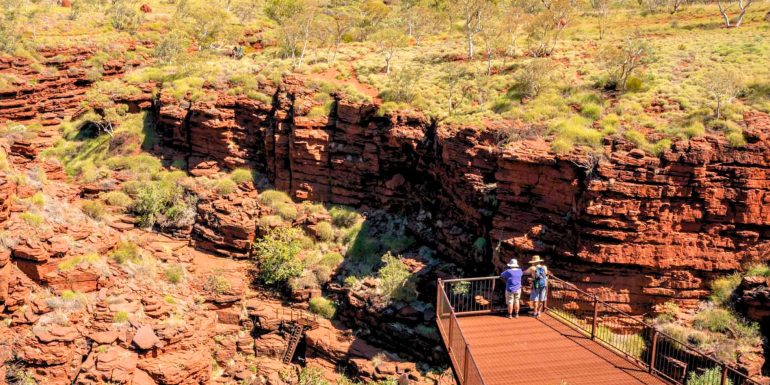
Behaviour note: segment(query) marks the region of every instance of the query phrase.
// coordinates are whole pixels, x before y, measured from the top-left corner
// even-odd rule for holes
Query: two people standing
[[[547,294],[548,276],[548,271],[539,255],[535,255],[531,261],[529,262],[531,266],[525,271],[520,268],[516,259],[512,259],[507,265],[508,269],[503,272],[501,276],[506,282],[506,288],[505,296],[508,309],[508,318],[518,317],[520,309],[520,303],[522,283],[522,278],[524,274],[533,276],[530,294],[530,299],[533,303],[533,316],[538,317],[544,312]]]

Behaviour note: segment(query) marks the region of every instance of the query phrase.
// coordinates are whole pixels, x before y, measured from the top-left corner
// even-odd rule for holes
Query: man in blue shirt
[[[515,309],[515,317],[518,318],[520,307],[520,301],[522,284],[521,283],[523,273],[518,264],[517,259],[513,259],[507,264],[508,268],[500,275],[506,282],[505,296],[508,310],[508,318],[512,318]]]

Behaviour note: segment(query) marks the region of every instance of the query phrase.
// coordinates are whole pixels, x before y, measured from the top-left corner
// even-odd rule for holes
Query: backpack
[[[535,289],[541,289],[546,287],[546,282],[547,276],[546,272],[545,267],[541,266],[537,266],[536,269],[535,274],[534,285]]]

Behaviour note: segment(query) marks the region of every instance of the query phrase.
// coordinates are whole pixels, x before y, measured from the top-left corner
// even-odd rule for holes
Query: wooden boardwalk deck
[[[487,385],[638,385],[642,384],[663,385],[667,383],[656,377],[582,334],[548,315],[544,315],[539,319],[523,315],[516,319],[508,319],[499,315],[458,316],[460,328],[467,339],[473,356]]]

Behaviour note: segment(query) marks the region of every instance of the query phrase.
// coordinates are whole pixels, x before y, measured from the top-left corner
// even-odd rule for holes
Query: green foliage
[[[720,367],[715,367],[702,372],[693,371],[688,375],[687,385],[723,385],[721,381],[722,375],[722,371]],[[724,385],[733,385],[733,381],[729,377]]]
[[[696,327],[718,333],[723,333],[729,330],[737,321],[734,315],[729,310],[721,308],[711,308],[703,310],[696,314],[693,323]]]
[[[82,255],[70,258],[58,264],[58,269],[62,271],[70,271],[79,265],[84,264],[93,265],[100,264],[102,261],[98,254],[92,253],[90,254]]]
[[[763,264],[756,264],[749,266],[746,272],[746,276],[753,277],[770,277],[770,266]]]
[[[673,322],[681,312],[681,310],[677,304],[673,302],[667,302],[663,304],[663,311],[658,315],[656,319],[661,322]]]
[[[136,8],[134,4],[125,0],[114,0],[111,8],[109,9],[110,21],[112,25],[116,30],[123,31],[131,31],[135,30],[139,27],[142,18],[141,15]]]
[[[297,385],[331,385],[325,378],[323,371],[319,368],[313,367],[305,367],[300,370]]]
[[[208,276],[206,281],[204,285],[204,290],[216,294],[224,294],[228,292],[231,288],[230,284],[226,277],[216,271],[215,273]]]
[[[166,278],[170,283],[177,284],[181,282],[184,277],[185,271],[184,267],[180,265],[176,264],[168,266],[164,271],[164,274]]]
[[[333,318],[336,312],[336,305],[331,301],[324,297],[316,297],[309,300],[309,305],[310,309],[313,313],[318,314],[325,318],[329,319]]]
[[[408,302],[415,300],[417,296],[416,284],[413,275],[405,264],[397,257],[388,252],[382,258],[384,265],[378,272],[379,284],[379,288],[383,296],[387,299]]]
[[[107,210],[103,203],[99,201],[93,200],[84,200],[81,204],[81,210],[87,215],[93,219],[97,220],[101,220],[106,214]]]
[[[120,264],[124,264],[128,262],[137,262],[141,260],[141,252],[139,247],[135,243],[128,241],[120,241],[116,247],[109,255],[114,261]]]
[[[557,152],[566,152],[572,149],[576,145],[585,145],[591,147],[597,148],[601,145],[602,133],[598,131],[591,126],[591,121],[582,117],[575,116],[569,119],[559,121],[552,129],[557,138],[552,144],[552,148]]]
[[[266,205],[270,207],[274,207],[277,203],[293,203],[290,197],[286,193],[276,190],[266,190],[261,193],[259,197],[261,203]]]
[[[20,216],[23,221],[29,225],[33,227],[38,228],[44,223],[44,218],[39,214],[27,211],[21,214]]]
[[[123,208],[127,208],[132,204],[133,200],[125,193],[121,191],[111,191],[101,195],[101,198],[110,205],[119,207]]]
[[[334,226],[342,228],[349,228],[356,224],[360,217],[360,215],[354,209],[344,206],[334,206],[328,211],[332,218],[332,222]]]
[[[30,198],[29,203],[39,208],[42,208],[45,204],[45,197],[43,193],[41,192],[37,192],[31,197]]]
[[[303,269],[302,262],[297,258],[301,249],[301,245],[298,240],[302,234],[297,229],[289,228],[277,228],[269,231],[265,236],[254,243],[254,247],[256,263],[259,270],[258,275],[260,281],[267,285],[274,286],[282,284],[294,277],[299,277],[302,273]]]
[[[292,202],[293,203],[278,203],[273,206],[273,208],[278,215],[285,220],[291,221],[296,220],[299,215],[296,205]]]
[[[237,183],[232,180],[228,178],[223,178],[218,180],[216,184],[216,191],[220,194],[224,195],[228,195],[236,191],[237,187]]]
[[[319,240],[324,242],[328,242],[334,239],[334,230],[330,222],[319,222],[315,227],[316,232]]]
[[[156,223],[163,227],[173,227],[183,225],[194,220],[194,197],[187,196],[183,187],[170,178],[164,178],[160,180],[148,181],[138,186],[133,203],[130,207],[130,211],[137,215],[139,225],[145,227],[153,227]]]
[[[744,136],[742,132],[731,132],[726,134],[726,138],[728,142],[732,147],[736,147],[738,148],[742,147],[746,145],[746,141]]]
[[[741,277],[738,273],[715,279],[711,284],[712,293],[710,297],[710,300],[719,306],[728,304],[732,301],[734,293],[741,281]]]
[[[336,252],[330,252],[325,254],[324,254],[319,263],[321,265],[326,266],[333,269],[336,268],[343,262],[344,258],[340,253]]]
[[[254,173],[251,169],[239,168],[231,172],[230,179],[234,182],[239,185],[251,181],[253,181],[254,177]]]
[[[113,318],[113,322],[116,323],[123,323],[128,322],[129,318],[129,314],[125,311],[118,311],[114,314]]]

